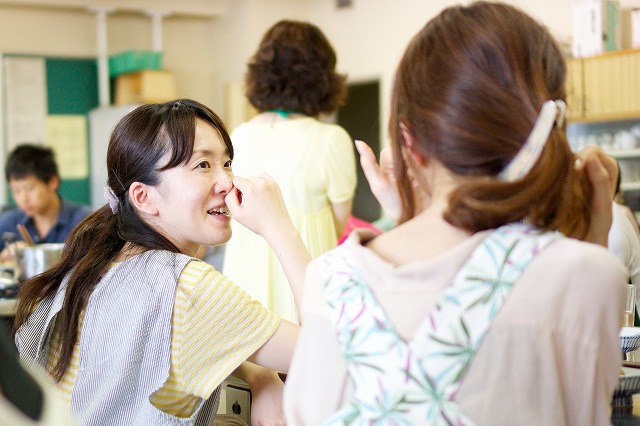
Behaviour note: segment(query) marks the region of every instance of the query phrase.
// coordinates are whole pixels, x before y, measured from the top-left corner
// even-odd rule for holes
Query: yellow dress
[[[253,120],[239,126],[231,135],[234,147],[233,172],[240,177],[256,176],[265,171],[279,183],[289,213],[312,257],[316,257],[337,246],[337,241],[331,203],[343,203],[353,198],[357,180],[354,148],[352,140],[344,129],[336,125],[323,123],[311,117],[267,123]],[[223,273],[259,301],[285,319],[297,322],[297,312],[289,284],[276,256],[264,239],[232,220],[233,235],[225,249]]]

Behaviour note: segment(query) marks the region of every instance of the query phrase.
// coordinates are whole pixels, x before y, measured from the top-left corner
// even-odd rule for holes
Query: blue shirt
[[[59,214],[56,223],[44,238],[40,238],[35,226],[33,219],[25,215],[18,207],[0,214],[0,250],[4,249],[4,242],[1,236],[6,232],[10,232],[17,235],[18,240],[22,240],[17,230],[17,224],[24,224],[36,244],[45,243],[63,243],[71,230],[91,212],[90,208],[84,205],[72,203],[61,199],[61,205]]]

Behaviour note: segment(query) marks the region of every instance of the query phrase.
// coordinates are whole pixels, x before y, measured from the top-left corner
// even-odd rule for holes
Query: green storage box
[[[162,61],[163,53],[159,52],[144,50],[130,50],[109,56],[109,76],[114,77],[124,73],[134,72],[144,70],[156,70],[162,68]]]

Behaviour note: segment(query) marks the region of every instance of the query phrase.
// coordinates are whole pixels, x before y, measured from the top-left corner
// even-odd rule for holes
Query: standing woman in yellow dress
[[[341,126],[320,122],[319,115],[335,112],[343,103],[346,96],[345,76],[336,73],[336,53],[320,29],[310,23],[284,20],[277,23],[266,32],[256,52],[249,63],[246,78],[246,94],[250,102],[260,113],[249,121],[240,125],[231,135],[235,150],[234,171],[240,175],[257,175],[263,171],[274,178],[280,187],[289,213],[312,257],[316,257],[335,247],[350,214],[357,180],[354,150],[351,138]],[[255,298],[284,318],[297,321],[297,313],[290,287],[274,252],[260,237],[235,222],[232,226],[234,238],[226,245],[223,271]]]

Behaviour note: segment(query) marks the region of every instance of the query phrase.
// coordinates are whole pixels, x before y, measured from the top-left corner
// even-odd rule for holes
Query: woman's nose
[[[214,186],[214,192],[219,193],[228,193],[233,186],[233,173],[230,171],[222,169],[217,173],[215,178],[216,180]]]

